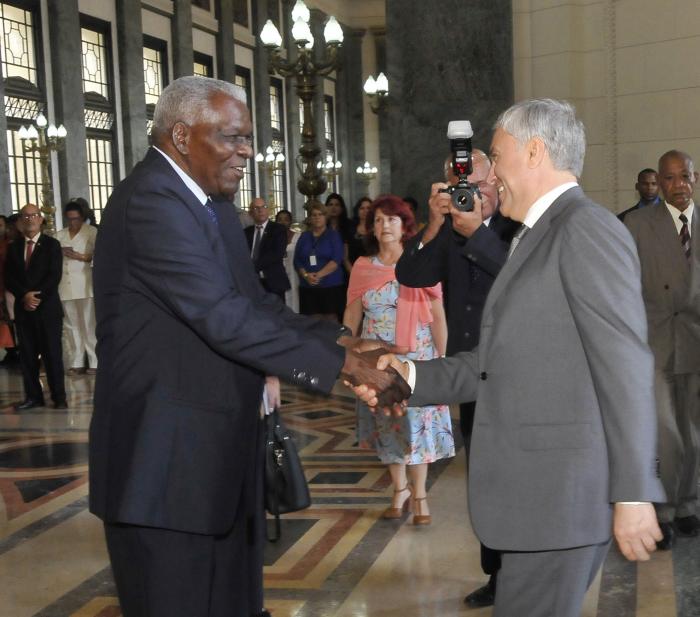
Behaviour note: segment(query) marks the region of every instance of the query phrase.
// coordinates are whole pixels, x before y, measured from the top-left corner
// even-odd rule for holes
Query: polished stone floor
[[[431,466],[429,498],[434,524],[423,528],[411,526],[410,519],[389,522],[378,518],[390,499],[389,476],[373,455],[354,447],[354,403],[339,390],[328,400],[285,387],[283,413],[299,444],[314,502],[309,510],[285,517],[281,542],[268,545],[265,570],[266,604],[274,617],[468,617],[488,617],[491,609],[467,610],[461,598],[486,580],[480,570],[478,544],[467,522],[464,459],[461,449],[453,460]],[[93,376],[68,377],[69,410],[38,409],[18,414],[8,403],[22,398],[21,380],[17,372],[0,369],[0,617],[120,617],[99,522],[87,512],[87,428],[90,420]],[[700,538],[680,540],[672,552],[656,553],[650,562],[636,566],[625,561],[613,549],[586,599],[584,617],[700,617]]]

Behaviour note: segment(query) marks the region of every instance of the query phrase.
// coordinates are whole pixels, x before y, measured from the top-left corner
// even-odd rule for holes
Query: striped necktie
[[[688,220],[685,214],[681,213],[678,219],[682,222],[682,226],[679,235],[680,241],[683,248],[684,253],[687,259],[690,260],[691,254],[691,238],[688,225]]]

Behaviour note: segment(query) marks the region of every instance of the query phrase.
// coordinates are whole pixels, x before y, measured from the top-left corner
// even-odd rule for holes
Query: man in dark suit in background
[[[585,131],[569,102],[547,99],[518,102],[498,117],[490,152],[492,163],[488,180],[498,188],[502,214],[523,223],[512,241],[508,257],[489,293],[484,310],[478,349],[431,361],[400,363],[395,357],[383,356],[378,366],[391,362],[414,388],[408,404],[421,406],[439,401],[477,400],[469,473],[469,508],[473,527],[481,542],[502,552],[493,617],[579,617],[584,596],[606,556],[612,533],[627,559],[646,560],[662,537],[652,503],[665,499],[656,470],[656,417],[653,398],[653,356],[649,349],[637,251],[630,234],[613,214],[589,200],[578,185],[585,156]],[[372,388],[356,387],[355,392],[371,406],[376,406]]]
[[[153,147],[113,193],[103,214],[93,262],[99,363],[95,391],[95,407],[90,428],[90,510],[104,520],[108,548],[124,617],[248,617],[262,613],[262,440],[259,412],[266,376],[275,376],[323,392],[329,392],[340,372],[360,376],[367,362],[337,344],[350,342],[336,326],[296,315],[259,285],[232,202],[252,153],[252,125],[243,90],[231,83],[200,77],[181,77],[170,84],[160,95],[154,114]],[[273,406],[279,398],[274,378],[268,378],[268,400]],[[399,380],[369,368],[383,388]]]
[[[477,184],[483,199],[471,212],[455,212],[450,216],[451,195],[433,190],[429,202],[429,224],[416,237],[407,242],[403,253],[396,266],[396,278],[401,284],[412,287],[427,287],[442,282],[446,289],[448,329],[447,356],[473,349],[479,343],[479,331],[484,303],[495,278],[506,259],[508,247],[518,224],[498,213],[498,197],[494,186],[486,182],[490,166],[489,158],[481,150],[475,149],[472,154],[473,172],[468,178],[470,183]],[[499,553],[481,545],[481,563],[483,571],[490,576],[489,582],[466,596],[465,603],[473,608],[493,605],[497,575],[500,564]],[[475,407],[475,401],[460,403],[460,427],[468,461]],[[452,170],[452,155],[445,162],[445,182],[432,185],[434,189],[456,184],[457,179]]]
[[[257,197],[251,201],[250,211],[254,224],[245,228],[245,234],[250,249],[254,267],[264,288],[268,291],[277,295],[284,301],[285,293],[290,287],[290,282],[285,269],[283,260],[285,256],[287,247],[287,232],[285,227],[269,219],[269,209],[262,198]]]
[[[635,188],[639,195],[640,199],[634,206],[618,214],[618,218],[623,222],[627,215],[633,212],[648,206],[658,204],[662,202],[659,196],[659,184],[657,172],[653,169],[649,168],[645,168],[639,172]]]
[[[39,376],[40,367],[39,356],[43,360],[50,392],[56,409],[67,409],[61,339],[63,313],[58,291],[62,273],[62,255],[60,242],[40,232],[43,218],[37,205],[27,204],[20,211],[22,235],[9,246],[6,265],[6,287],[15,297],[15,322],[17,327],[21,367],[26,400],[17,405],[17,409],[23,410],[44,406],[44,396]]]

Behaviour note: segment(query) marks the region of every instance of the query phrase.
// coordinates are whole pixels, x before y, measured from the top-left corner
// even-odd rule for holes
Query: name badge
[[[309,258],[309,262],[310,266],[317,266],[317,259],[315,255],[311,255]]]

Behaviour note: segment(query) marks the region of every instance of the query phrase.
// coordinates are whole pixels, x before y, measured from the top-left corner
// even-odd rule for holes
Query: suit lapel
[[[487,298],[483,314],[488,316],[498,298],[526,261],[529,256],[549,230],[553,212],[560,202],[561,196],[547,209],[534,226],[523,237],[512,256],[506,262],[496,278]]]
[[[654,212],[654,216],[650,219],[652,223],[652,228],[651,232],[655,235],[660,246],[668,247],[667,260],[666,267],[671,270],[680,275],[682,279],[687,280],[689,272],[688,261],[685,256],[673,218],[664,202],[651,207],[657,208]]]

